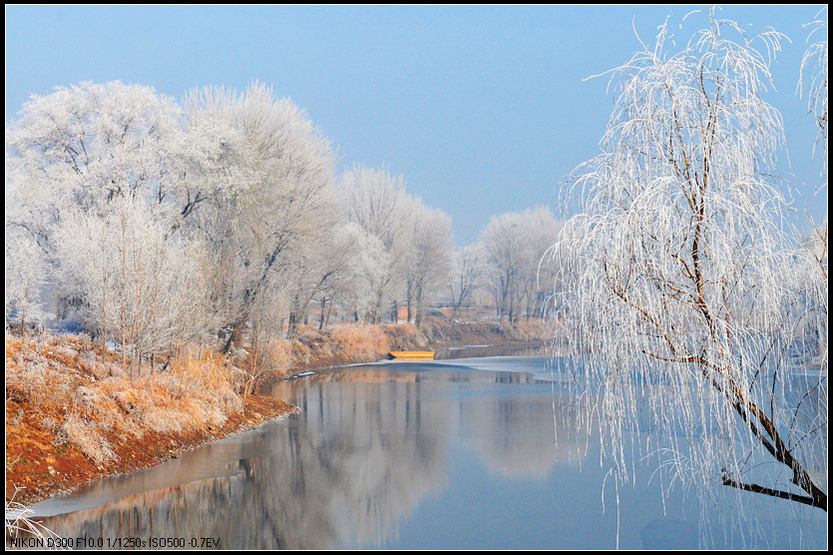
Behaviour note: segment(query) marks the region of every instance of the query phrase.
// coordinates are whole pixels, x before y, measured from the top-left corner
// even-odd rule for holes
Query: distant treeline
[[[179,103],[144,85],[83,82],[41,97],[33,95],[6,129],[6,320],[20,326],[43,325],[83,331],[101,342],[114,341],[127,359],[139,360],[189,344],[217,343],[227,351],[245,332],[248,347],[255,350],[275,340],[294,337],[301,322],[324,328],[331,320],[376,323],[404,319],[419,323],[429,302],[449,307],[452,319],[478,299],[503,320],[513,322],[536,313],[544,300],[542,291],[552,291],[556,264],[542,259],[560,227],[549,208],[497,215],[482,232],[480,243],[455,251],[450,216],[406,192],[404,177],[358,165],[337,176],[335,151],[306,114],[288,99],[276,98],[269,87],[255,82],[242,93],[212,87],[192,92]]]

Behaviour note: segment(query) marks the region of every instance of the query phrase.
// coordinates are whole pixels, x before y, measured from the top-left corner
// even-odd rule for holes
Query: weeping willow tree
[[[598,413],[602,419],[605,452],[627,480],[628,432],[646,421],[639,404],[647,401],[651,426],[666,433],[670,457],[662,463],[675,469],[675,478],[701,484],[716,483],[827,509],[827,358],[804,356],[814,343],[802,338],[803,322],[816,307],[805,291],[785,213],[785,200],[769,179],[783,137],[781,115],[761,98],[771,83],[769,64],[784,37],[771,29],[749,38],[735,22],[717,19],[711,11],[708,26],[693,35],[681,52],[667,52],[673,44],[667,23],[660,27],[655,46],[647,46],[610,74],[618,95],[597,157],[576,168],[572,191],[582,197],[583,213],[569,220],[552,252],[572,264],[563,274],[566,314],[557,315],[569,326],[578,371],[586,373],[584,383],[598,384]]]
[[[808,109],[816,120],[818,128],[817,144],[821,145],[824,165],[826,171],[828,116],[828,62],[827,21],[828,10],[826,6],[817,15],[815,19],[806,25],[811,29],[808,39],[817,38],[821,35],[826,35],[815,42],[808,47],[802,60],[800,69],[799,92],[803,93],[803,84],[806,78],[808,82]]]
[[[806,49],[800,68],[799,93],[804,94],[803,87],[806,80],[807,88],[808,111],[816,121],[818,131],[814,154],[821,154],[821,181],[816,193],[819,197],[827,194],[828,122],[828,75],[827,6],[817,14],[815,19],[804,26],[811,29],[807,39],[815,41]],[[826,358],[828,287],[828,220],[826,212],[821,222],[816,222],[808,215],[812,231],[805,243],[805,256],[809,256],[809,294],[814,295],[824,317],[820,321],[817,334],[825,346],[822,351]]]

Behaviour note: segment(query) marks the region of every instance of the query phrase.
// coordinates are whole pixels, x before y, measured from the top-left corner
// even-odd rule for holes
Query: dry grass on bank
[[[540,322],[530,321],[508,326],[485,322],[456,323],[427,318],[420,327],[406,323],[376,326],[356,324],[338,326],[322,332],[304,327],[295,341],[273,339],[254,352],[243,346],[227,357],[208,349],[187,351],[151,372],[146,362],[132,379],[118,356],[79,337],[64,335],[26,336],[6,333],[6,500],[19,491],[19,502],[30,503],[73,488],[95,478],[153,465],[179,452],[291,412],[294,408],[270,396],[251,394],[259,383],[275,380],[303,369],[367,362],[383,358],[390,350],[435,349],[443,345],[494,344],[542,340],[545,330]]]
[[[419,327],[407,322],[386,325],[352,324],[340,325],[321,331],[301,326],[297,340],[286,343],[291,354],[291,362],[283,364],[284,372],[273,377],[283,377],[302,369],[357,363],[372,362],[385,357],[389,351],[435,349],[444,345],[487,344],[499,344],[523,342],[543,343],[546,339],[547,331],[542,320],[524,320],[511,325],[501,325],[495,322],[454,322],[433,318],[426,318]]]
[[[318,367],[330,365],[376,361],[390,350],[390,341],[380,326],[360,324],[335,326],[328,330],[320,331],[309,328],[301,328],[298,339],[290,343],[291,357],[290,371],[296,371],[301,368]]]
[[[243,402],[235,390],[235,374],[223,359],[207,352],[186,355],[163,371],[149,372],[132,380],[111,353],[103,353],[95,346],[78,337],[46,336],[36,339],[6,334],[6,380],[7,448],[9,435],[24,420],[50,435],[53,446],[72,445],[100,465],[118,458],[108,438],[113,436],[141,438],[144,433],[184,433],[210,426],[220,426],[230,413],[242,411]]]
[[[352,324],[338,325],[324,331],[302,328],[298,339],[292,343],[292,371],[304,368],[378,361],[392,350],[426,347],[431,343],[416,325],[409,323],[378,325],[356,323]]]
[[[537,341],[543,337],[543,325],[538,321],[524,321],[508,327],[487,323],[452,324],[442,320],[426,319],[421,327],[408,323],[381,325],[354,324],[337,326],[322,332],[304,327],[295,341],[274,340],[253,354],[243,351],[238,358],[222,356],[209,349],[187,351],[167,364],[152,371],[145,364],[143,373],[132,378],[120,363],[119,357],[79,337],[63,335],[46,335],[35,338],[6,334],[6,430],[8,447],[10,434],[17,434],[22,442],[34,426],[53,447],[74,446],[99,466],[119,458],[112,439],[141,438],[145,433],[180,434],[220,427],[230,415],[243,410],[243,394],[251,394],[262,381],[284,377],[301,369],[376,361],[392,350],[436,348],[440,344],[497,343],[504,341]]]
[[[337,357],[343,357],[351,362],[364,362],[377,360],[381,354],[387,353],[391,347],[389,337],[380,326],[366,325],[336,326],[332,332],[333,348]]]

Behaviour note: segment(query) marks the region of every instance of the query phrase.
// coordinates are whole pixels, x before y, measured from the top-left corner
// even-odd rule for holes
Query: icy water
[[[728,497],[704,500],[671,487],[660,475],[652,477],[651,460],[637,466],[634,481],[620,484],[600,463],[597,435],[579,432],[589,413],[557,384],[546,380],[552,373],[544,357],[515,356],[444,360],[428,363],[392,362],[342,368],[282,382],[273,393],[301,408],[299,413],[183,455],[151,469],[100,481],[73,496],[34,505],[45,525],[71,542],[72,547],[166,547],[330,549],[353,548],[416,549],[575,549],[827,548],[827,514],[788,502],[750,494],[740,515]]]

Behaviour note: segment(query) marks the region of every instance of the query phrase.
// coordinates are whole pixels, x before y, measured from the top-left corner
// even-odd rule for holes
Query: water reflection
[[[650,491],[600,488],[606,475],[593,442],[582,430],[593,414],[569,395],[522,372],[475,371],[441,363],[398,363],[352,367],[280,383],[273,392],[302,409],[292,417],[194,451],[152,469],[105,481],[62,502],[54,499],[34,507],[43,511],[80,510],[46,519],[44,523],[64,537],[79,538],[184,538],[184,548],[201,538],[217,539],[223,549],[452,548],[599,548],[624,547],[696,548],[704,545],[698,531],[696,507],[681,498],[663,499],[655,485]],[[720,538],[707,546],[728,545]],[[622,509],[612,509],[618,494]],[[602,499],[609,508],[601,513]]]

